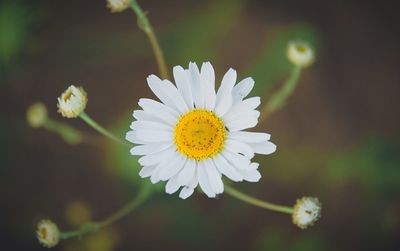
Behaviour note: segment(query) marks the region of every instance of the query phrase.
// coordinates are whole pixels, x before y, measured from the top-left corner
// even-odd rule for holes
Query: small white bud
[[[45,219],[47,220],[41,220],[38,224],[37,226],[37,230],[36,234],[39,241],[44,247],[51,248],[57,245],[59,241],[60,237],[60,233],[58,228],[56,224],[50,220]]]
[[[288,43],[287,54],[289,61],[295,65],[302,67],[306,67],[310,65],[314,62],[314,57],[315,57],[313,49],[310,47],[308,43],[300,41],[293,41]]]
[[[63,117],[71,118],[75,118],[80,115],[81,111],[82,113],[86,107],[87,101],[87,95],[83,88],[81,87],[76,87],[72,84],[67,90],[63,92],[61,96],[58,99],[58,112],[62,114]]]
[[[307,197],[303,197],[303,198],[297,200],[295,206],[294,205],[294,210],[292,215],[293,223],[302,229],[306,229],[308,226],[313,225],[313,223],[317,221],[321,216],[321,204],[318,199],[318,198]]]
[[[41,102],[37,102],[29,106],[29,107],[27,111],[27,120],[29,125],[35,128],[39,128],[40,127],[44,124],[47,119],[47,110],[46,106],[42,103]]]
[[[121,12],[128,8],[131,2],[131,0],[107,0],[107,6],[111,11],[113,13],[117,12]]]

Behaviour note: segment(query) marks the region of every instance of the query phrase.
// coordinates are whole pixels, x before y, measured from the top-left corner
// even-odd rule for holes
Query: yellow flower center
[[[42,227],[39,232],[41,238],[46,239],[47,237],[47,233],[48,233],[46,228]]]
[[[214,114],[213,112],[201,109],[195,109],[181,116],[176,125],[174,131],[174,140],[179,152],[192,159],[199,160],[203,160],[214,156],[220,152],[224,145],[226,137],[226,130],[223,121]]]

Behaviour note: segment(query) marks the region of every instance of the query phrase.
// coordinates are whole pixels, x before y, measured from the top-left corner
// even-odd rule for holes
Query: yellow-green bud
[[[39,127],[43,126],[43,125],[47,119],[47,116],[48,114],[46,106],[42,103],[40,102],[36,102],[29,106],[26,116],[27,116],[27,120],[29,125],[35,128],[39,128]]]
[[[310,47],[308,43],[301,41],[293,41],[288,43],[287,54],[289,61],[293,64],[297,66],[304,67],[310,66],[314,61],[314,57],[315,57],[313,49]]]
[[[107,0],[107,6],[111,11],[112,13],[121,12],[128,8],[131,2],[131,0]]]

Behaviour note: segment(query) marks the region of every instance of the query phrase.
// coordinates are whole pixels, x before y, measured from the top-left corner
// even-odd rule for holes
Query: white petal
[[[249,114],[243,114],[237,117],[236,119],[225,122],[226,127],[228,128],[230,132],[233,132],[242,130],[254,127],[256,126],[258,122],[258,118],[260,114],[260,112],[253,110],[254,111],[247,113]]]
[[[213,110],[215,106],[216,101],[215,84],[215,73],[213,68],[210,62],[206,62],[202,64],[200,76],[201,84],[203,86],[205,102],[205,109],[209,110]]]
[[[256,169],[250,169],[252,170],[241,171],[241,173],[246,181],[253,182],[258,182],[260,180],[261,176],[260,172]]]
[[[168,80],[163,80],[164,86],[165,91],[175,105],[176,109],[181,113],[183,113],[187,112],[189,108],[183,98],[183,97],[174,85]]]
[[[140,170],[139,175],[139,176],[143,178],[150,177],[156,168],[156,165],[151,165],[153,166],[145,166]]]
[[[193,194],[194,190],[194,188],[188,187],[187,188],[186,186],[182,188],[180,192],[179,196],[181,199],[185,199],[189,197]]]
[[[261,101],[260,102],[260,97],[254,97],[241,101],[235,104],[223,117],[224,121],[229,122],[230,120],[234,120],[240,118],[241,114],[247,114],[251,112],[260,105]]]
[[[130,150],[130,153],[133,155],[146,155],[156,153],[161,151],[164,150],[172,145],[172,142],[163,142],[161,143],[157,143],[147,144],[135,146]]]
[[[216,168],[213,162],[209,159],[205,160],[204,161],[204,166],[206,170],[209,182],[211,187],[216,194],[220,194],[223,193],[224,188],[223,183],[221,178],[221,174],[219,172]]]
[[[128,141],[135,144],[145,144],[148,143],[142,140],[139,140],[137,137],[137,132],[135,131],[128,131],[125,137],[127,141]]]
[[[146,121],[140,120],[142,121],[133,121],[130,126],[131,129],[136,130],[155,130],[172,131],[173,129],[173,128],[167,124],[163,123],[156,122],[152,121]]]
[[[153,154],[146,155],[140,158],[139,159],[138,161],[140,165],[144,166],[149,165],[155,165],[160,163],[164,161],[164,162],[169,160],[173,157],[177,155],[177,154],[174,147],[172,146],[164,150]]]
[[[255,153],[268,155],[276,151],[276,145],[271,142],[267,141],[268,142],[258,143],[251,143],[249,144],[252,149],[253,149]]]
[[[137,120],[154,121],[159,121],[159,118],[156,117],[149,113],[142,110],[135,110],[132,115]]]
[[[177,85],[178,90],[181,94],[187,105],[189,109],[193,109],[194,105],[191,88],[191,84],[189,81],[187,72],[180,66],[175,66],[173,69],[173,73],[176,85]]]
[[[169,107],[163,104],[153,100],[149,99],[141,98],[143,99],[140,99],[138,104],[143,108],[145,112],[147,112],[153,116],[158,118],[163,121],[169,124],[174,126],[177,121],[179,114],[175,111]]]
[[[236,103],[243,100],[243,98],[244,98],[250,93],[254,86],[254,80],[250,77],[248,77],[239,82],[237,85],[235,85],[232,91],[233,98],[233,102]]]
[[[225,158],[230,163],[236,168],[239,170],[248,168],[250,165],[250,160],[242,155],[228,151],[223,151],[222,154]]]
[[[137,110],[133,112],[133,116],[136,120],[141,121],[149,121],[165,123],[165,120],[164,120],[157,115],[147,112],[143,110]]]
[[[192,180],[195,175],[196,169],[196,163],[194,160],[190,159],[188,159],[183,169],[179,172],[178,177],[178,183],[181,185],[187,186],[191,180]]]
[[[201,188],[206,195],[211,198],[214,198],[216,195],[212,188],[211,188],[207,173],[206,172],[205,166],[203,161],[196,163],[198,164],[197,169],[197,173],[199,184]]]
[[[158,183],[160,180],[159,176],[158,175],[159,171],[162,169],[162,165],[160,162],[156,167],[151,176],[150,177],[150,181],[154,184]]]
[[[173,134],[170,130],[170,132],[166,131],[148,130],[138,130],[136,134],[137,138],[142,141],[151,143],[154,142],[172,142],[173,140]]]
[[[259,166],[259,163],[253,162],[252,162],[249,167],[248,169],[251,170],[258,170]]]
[[[178,157],[170,162],[165,164],[165,165],[161,171],[160,169],[159,178],[163,181],[165,181],[176,175],[183,167],[185,163],[186,159],[186,158],[180,155],[178,155]]]
[[[189,185],[188,186],[184,186],[181,191],[179,195],[180,198],[185,199],[192,195],[194,191],[198,184],[198,179],[196,175],[195,173],[195,175],[189,183]]]
[[[151,75],[147,77],[147,81],[150,88],[153,92],[160,100],[161,102],[177,111],[182,112],[187,110],[186,103],[185,104],[182,97],[171,82],[167,80],[162,80],[158,78],[158,77],[154,75]]]
[[[237,77],[236,71],[231,68],[230,68],[226,74],[224,76],[222,80],[220,88],[218,90],[216,100],[215,113],[220,116],[222,117],[231,107],[233,102],[232,93],[232,89],[236,81],[236,77]]]
[[[228,138],[233,139],[244,142],[249,143],[258,143],[267,141],[270,139],[271,135],[266,133],[256,132],[236,131],[234,132],[229,132],[228,134]]]
[[[175,152],[174,154],[170,154],[165,156],[158,159],[159,162],[156,168],[150,178],[150,180],[153,184],[157,183],[161,180],[160,177],[160,173],[166,166],[167,165],[172,162],[174,162],[181,156]],[[140,164],[140,160],[139,158],[139,162]]]
[[[238,153],[242,154],[249,159],[253,158],[254,156],[254,152],[252,148],[247,144],[240,141],[239,141],[228,139],[227,141],[226,139],[225,145],[226,149],[234,153]]]
[[[161,102],[168,106],[173,107],[173,103],[169,100],[169,97],[165,94],[163,89],[162,86],[163,84],[161,79],[157,76],[153,74],[147,77],[147,82],[149,87],[152,91],[159,99]]]
[[[169,181],[168,179],[168,181],[165,188],[166,193],[171,194],[175,193],[180,187],[180,186],[177,181],[177,176],[172,177]]]
[[[222,155],[219,154],[213,158],[215,165],[222,174],[223,174],[230,179],[236,182],[244,180],[241,174],[232,166],[228,163]]]
[[[198,67],[196,63],[190,62],[189,65],[188,73],[189,81],[191,82],[191,86],[192,94],[196,108],[204,108],[204,94],[203,87],[200,82],[200,73]]]

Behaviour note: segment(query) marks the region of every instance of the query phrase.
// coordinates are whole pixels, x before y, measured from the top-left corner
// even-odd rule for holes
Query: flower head
[[[261,177],[258,168],[258,163],[250,162],[255,154],[271,154],[276,150],[276,146],[269,141],[270,135],[266,133],[243,131],[257,125],[260,112],[255,109],[260,105],[260,97],[245,98],[253,88],[255,81],[251,78],[246,78],[236,84],[236,71],[230,68],[225,75],[217,92],[215,90],[215,76],[213,66],[208,62],[202,64],[201,70],[195,63],[190,63],[188,69],[184,69],[180,66],[174,66],[173,71],[176,86],[168,80],[162,80],[151,74],[147,79],[149,87],[161,102],[145,98],[139,99],[139,106],[143,109],[134,111],[133,115],[135,119],[131,125],[132,130],[127,133],[126,140],[138,145],[131,148],[131,154],[142,156],[138,162],[143,166],[139,174],[142,178],[149,177],[152,182],[167,181],[166,192],[170,194],[174,193],[182,187],[179,196],[184,199],[190,196],[198,184],[208,197],[214,197],[218,194],[223,193],[224,187],[222,180],[222,175],[236,182],[244,181],[257,182]]]
[[[131,2],[131,0],[107,0],[107,7],[110,8],[111,12],[121,12],[128,8]]]
[[[42,103],[41,102],[37,102],[29,106],[29,107],[27,111],[27,120],[30,126],[34,127],[35,128],[41,127],[45,122],[47,119],[47,110],[46,106]]]
[[[87,95],[83,88],[81,87],[75,87],[74,85],[70,85],[67,90],[63,92],[61,96],[58,99],[58,112],[62,114],[63,117],[72,118],[76,118],[82,112],[83,112],[86,107],[87,101]]]
[[[302,67],[306,67],[310,65],[314,62],[314,52],[312,48],[310,47],[308,43],[301,41],[293,41],[288,43],[287,54],[289,61],[295,65]]]
[[[319,219],[321,215],[321,204],[318,199],[319,198],[308,197],[304,197],[302,198],[297,200],[294,209],[292,216],[293,222],[294,224],[303,229],[304,229],[311,225]]]
[[[39,242],[45,247],[50,248],[55,246],[58,244],[59,240],[60,233],[58,228],[56,224],[50,220],[42,220],[38,223],[37,228],[37,232],[36,232]]]

